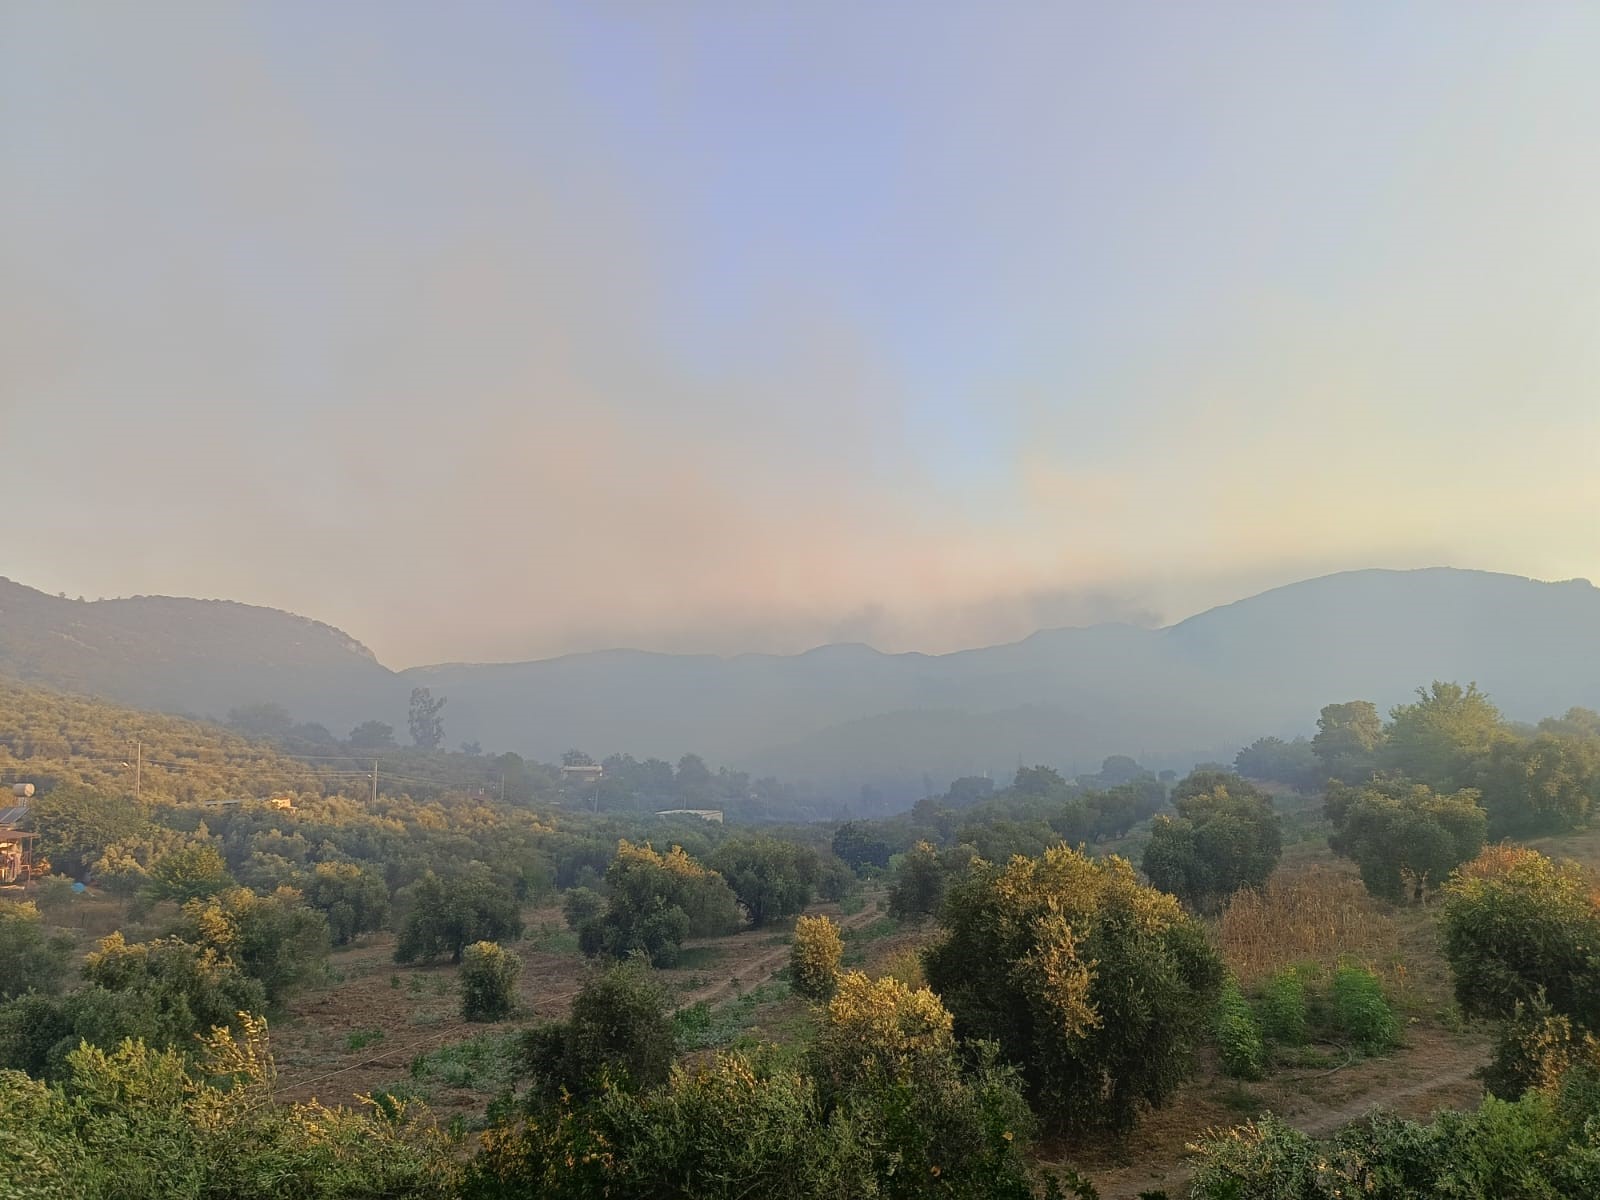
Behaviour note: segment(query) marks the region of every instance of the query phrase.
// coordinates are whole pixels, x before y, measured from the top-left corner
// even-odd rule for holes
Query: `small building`
[[[586,763],[578,764],[562,765],[561,770],[563,781],[582,784],[597,782],[603,777],[603,767],[599,764]]]
[[[33,868],[33,847],[38,835],[18,828],[28,812],[28,806],[23,804],[0,811],[0,885],[23,883],[31,879]]]
[[[709,822],[724,823],[724,810],[677,808],[675,809],[659,810],[654,814],[659,817],[684,816],[692,816]]]

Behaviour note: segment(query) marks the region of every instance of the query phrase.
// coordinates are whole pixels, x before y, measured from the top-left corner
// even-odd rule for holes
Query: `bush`
[[[359,934],[383,929],[388,920],[390,892],[381,877],[353,863],[323,862],[317,864],[303,883],[303,892],[307,905],[326,916],[333,945],[346,945]]]
[[[1225,1074],[1233,1078],[1253,1080],[1263,1077],[1265,1063],[1265,1051],[1260,1030],[1255,1017],[1236,980],[1229,978],[1224,981],[1218,1000],[1216,1014],[1216,1034],[1220,1061]]]
[[[1297,968],[1287,968],[1273,975],[1265,985],[1260,1004],[1261,1025],[1264,1036],[1271,1041],[1287,1045],[1303,1045],[1309,1038],[1308,1005],[1304,979]]]
[[[213,896],[235,885],[219,852],[209,844],[195,844],[175,850],[163,856],[150,868],[144,890],[149,899],[183,901]]]
[[[479,941],[501,941],[521,936],[523,925],[516,901],[510,890],[494,880],[486,870],[476,869],[443,880],[428,871],[414,886],[407,915],[393,955],[396,963],[427,962],[448,954],[453,963],[460,963],[466,946]]]
[[[1005,1057],[1018,1066],[1040,1114],[1062,1127],[1127,1129],[1143,1104],[1161,1104],[1192,1070],[1193,1048],[1204,1029],[1223,971],[1198,924],[1171,897],[1139,883],[1128,863],[1117,857],[1097,861],[1061,845],[1037,859],[1017,859],[1007,866],[976,865],[950,891],[941,918],[945,935],[924,954],[927,979],[954,1016],[960,1037],[997,1041]]]
[[[28,992],[53,994],[59,991],[71,957],[72,938],[61,935],[50,936],[44,931],[36,906],[31,903],[0,901],[0,1001],[8,1000]]]
[[[818,856],[809,848],[768,836],[743,836],[722,844],[711,857],[710,866],[724,878],[747,913],[753,926],[760,927],[772,920],[798,914],[809,903],[818,874]]]
[[[605,905],[604,899],[598,892],[586,887],[576,887],[567,891],[562,902],[563,915],[569,929],[577,932],[588,922],[596,918],[603,912]]]
[[[1600,1032],[1600,912],[1595,909],[1590,878],[1574,864],[1559,865],[1530,849],[1493,846],[1461,869],[1446,889],[1440,921],[1444,954],[1452,968],[1456,997],[1465,1014],[1507,1020],[1520,1007],[1544,1002],[1554,1014],[1570,1017],[1580,1028]]]
[[[329,953],[329,929],[324,915],[301,904],[300,893],[284,887],[265,897],[243,888],[233,888],[204,900],[190,900],[172,931],[186,942],[211,949],[263,985],[269,1005],[281,1005],[294,990],[321,976]]]
[[[1281,854],[1281,827],[1270,797],[1233,774],[1196,771],[1173,791],[1177,816],[1156,816],[1141,866],[1152,884],[1199,910],[1212,910],[1233,892],[1246,887],[1259,888],[1267,881]]]
[[[936,915],[943,902],[948,882],[947,873],[936,848],[927,841],[919,841],[899,859],[895,866],[888,896],[888,912],[894,917],[904,919]]]
[[[591,975],[575,998],[568,1021],[539,1026],[525,1034],[523,1051],[536,1100],[554,1101],[564,1092],[580,1099],[596,1094],[605,1085],[625,1091],[650,1089],[666,1081],[677,1052],[676,1034],[666,993],[636,964],[616,965]]]
[[[729,932],[739,924],[738,903],[723,877],[701,865],[676,845],[666,854],[657,853],[648,843],[636,846],[623,839],[606,874],[608,901],[603,915],[584,922],[579,930],[581,948],[591,956],[603,954],[620,959],[641,952],[656,967],[676,964],[682,942],[689,936],[707,936]]]
[[[1359,787],[1330,786],[1324,808],[1335,829],[1329,843],[1335,852],[1355,861],[1369,893],[1396,902],[1425,900],[1428,892],[1443,885],[1453,870],[1479,853],[1485,841],[1488,820],[1475,791],[1467,789],[1450,794],[1436,793],[1427,786],[1392,779]]]
[[[826,916],[803,917],[796,924],[790,959],[792,984],[795,992],[812,999],[822,1000],[831,996],[838,982],[843,946],[838,926]]]
[[[517,982],[521,967],[521,960],[492,941],[479,941],[464,950],[460,977],[462,1018],[469,1021],[490,1021],[502,1019],[515,1008],[517,1001]]]
[[[1398,1024],[1391,1008],[1384,996],[1381,983],[1371,971],[1355,966],[1343,966],[1334,973],[1331,994],[1333,1016],[1336,1027],[1351,1038],[1357,1047],[1365,1054],[1382,1054],[1393,1048],[1398,1042]]]

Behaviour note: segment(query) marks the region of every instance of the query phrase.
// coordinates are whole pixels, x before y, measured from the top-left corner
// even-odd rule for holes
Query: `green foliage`
[[[809,848],[768,836],[745,835],[726,842],[710,857],[709,865],[726,881],[749,916],[752,926],[760,927],[772,920],[796,915],[809,903],[818,874],[818,856]]]
[[[586,887],[571,888],[565,895],[562,904],[564,918],[568,927],[575,932],[582,928],[586,923],[600,916],[605,907],[605,900],[598,892]]]
[[[536,1027],[525,1034],[524,1053],[534,1096],[552,1102],[564,1092],[579,1098],[595,1095],[604,1087],[625,1090],[646,1090],[665,1082],[678,1049],[667,994],[636,964],[618,964],[592,974],[575,998],[568,1020]]]
[[[1276,973],[1266,983],[1260,1000],[1259,1011],[1263,1035],[1269,1040],[1286,1045],[1297,1046],[1305,1043],[1309,1036],[1309,1013],[1305,982],[1300,970],[1290,967]]]
[[[1381,719],[1374,704],[1368,701],[1352,701],[1347,703],[1326,705],[1322,710],[1317,723],[1318,730],[1310,745],[1326,776],[1347,783],[1358,783],[1370,777],[1377,766],[1385,735]]]
[[[973,1068],[963,1072],[953,1054],[924,1058],[916,1086],[870,1073],[826,1102],[806,1073],[733,1054],[674,1071],[665,1086],[641,1095],[609,1090],[584,1105],[560,1104],[550,1114],[491,1131],[468,1170],[463,1200],[511,1200],[529,1196],[558,1200],[606,1196],[616,1200],[655,1200],[666,1195],[721,1200],[758,1196],[775,1200],[807,1200],[827,1196],[906,1200],[937,1194],[961,1200],[1033,1200],[1036,1180],[1024,1153],[1030,1122],[1012,1075],[995,1062],[992,1050],[978,1052]]]
[[[1192,1053],[1221,980],[1221,964],[1199,927],[1171,897],[1139,884],[1129,864],[1117,857],[1096,861],[1063,846],[1032,860],[1018,860],[1005,867],[978,864],[950,892],[941,919],[946,933],[925,955],[927,979],[953,1014],[960,1036],[994,1041],[1021,1070],[1037,1109],[1049,1121],[1068,1128],[1128,1128],[1142,1105],[1163,1103],[1192,1069]]]
[[[887,842],[872,832],[871,827],[868,823],[851,821],[840,825],[832,838],[831,847],[834,854],[848,866],[858,873],[869,867],[882,869],[888,866],[892,851]]]
[[[1224,1073],[1233,1078],[1251,1080],[1262,1078],[1265,1066],[1265,1050],[1260,1027],[1236,980],[1230,977],[1223,981],[1216,1005],[1216,1034],[1219,1056]]]
[[[634,845],[623,839],[606,874],[607,906],[603,914],[580,927],[580,942],[586,954],[624,958],[640,952],[655,966],[671,966],[677,961],[682,941],[689,937],[727,933],[740,923],[735,897],[721,875],[701,865],[676,845],[665,855],[655,852],[649,844]]]
[[[450,1193],[457,1170],[447,1146],[418,1107],[393,1103],[383,1113],[275,1103],[272,1094],[273,1069],[263,1023],[249,1021],[239,1039],[219,1031],[204,1042],[197,1071],[176,1051],[156,1051],[137,1041],[108,1052],[88,1046],[66,1055],[62,1082],[50,1086],[14,1072],[0,1071],[0,1148],[5,1194],[18,1200],[131,1200],[135,1197],[160,1197],[164,1200],[279,1200],[436,1200]]]
[[[1567,832],[1586,822],[1600,799],[1600,733],[1540,733],[1528,739],[1502,738],[1494,744],[1485,758],[1474,764],[1473,783],[1480,792],[1488,814],[1491,837],[1521,837]]]
[[[462,1018],[469,1021],[492,1021],[504,1018],[515,1008],[517,1001],[517,983],[521,967],[521,960],[492,941],[480,941],[468,946],[464,951],[460,976]]]
[[[1329,843],[1335,852],[1354,860],[1370,893],[1395,902],[1424,900],[1428,892],[1442,886],[1454,868],[1474,857],[1484,846],[1488,818],[1477,802],[1477,793],[1468,789],[1450,795],[1438,794],[1426,785],[1391,779],[1354,788],[1336,784],[1329,789],[1324,808],[1335,829]]]
[[[299,892],[284,887],[265,897],[243,888],[233,888],[207,900],[193,900],[186,904],[173,932],[186,942],[213,950],[219,957],[233,962],[247,975],[261,982],[269,1005],[280,1006],[292,992],[322,975],[329,953],[328,923],[322,914],[303,905]]]
[[[795,991],[801,995],[818,1000],[831,996],[838,982],[843,945],[838,926],[826,916],[800,917],[796,924],[790,959],[791,977]]]
[[[97,793],[82,787],[66,786],[54,788],[33,800],[28,815],[28,825],[39,837],[36,849],[38,856],[49,861],[53,870],[76,879],[86,878],[92,865],[110,845],[138,834],[146,824],[143,809],[129,797]]]
[[[888,912],[899,919],[936,915],[942,905],[948,884],[947,868],[938,850],[927,841],[920,841],[899,859],[894,871],[888,898]]]
[[[1194,1200],[1342,1200],[1354,1196],[1409,1198],[1460,1197],[1464,1200],[1582,1200],[1600,1194],[1600,1091],[1589,1068],[1575,1068],[1546,1088],[1529,1092],[1514,1102],[1487,1097],[1474,1112],[1443,1112],[1426,1124],[1380,1114],[1345,1129],[1329,1141],[1317,1141],[1269,1115],[1235,1129],[1207,1137],[1197,1148],[1190,1195]]]
[[[1447,887],[1440,922],[1444,954],[1452,969],[1457,1002],[1468,1015],[1502,1019],[1513,1018],[1520,1006],[1547,1005],[1550,1012],[1569,1018],[1584,1030],[1600,1031],[1600,913],[1595,904],[1593,881],[1575,864],[1558,864],[1530,849],[1503,846],[1490,848],[1460,871]]]
[[[381,877],[355,863],[343,862],[321,862],[316,864],[301,884],[306,903],[326,917],[331,938],[335,945],[346,945],[358,935],[383,929],[387,922],[389,911],[389,892]]]
[[[512,892],[479,867],[441,879],[430,871],[413,887],[408,911],[396,945],[394,960],[399,963],[430,962],[447,955],[452,962],[460,963],[466,946],[476,941],[497,941],[519,937],[524,925]]]
[[[1198,909],[1211,910],[1239,888],[1263,886],[1281,855],[1281,828],[1270,797],[1234,775],[1196,771],[1173,791],[1177,816],[1157,815],[1144,856],[1142,868],[1153,884]]]
[[[1334,1021],[1338,1029],[1347,1035],[1363,1053],[1375,1055],[1386,1053],[1399,1042],[1399,1026],[1392,1009],[1384,995],[1381,983],[1372,972],[1354,965],[1345,965],[1336,970],[1332,980],[1331,998]]]
[[[1460,788],[1471,782],[1472,764],[1487,753],[1492,743],[1505,732],[1499,711],[1473,682],[1463,689],[1459,684],[1435,681],[1430,688],[1417,688],[1418,701],[1392,709],[1382,756],[1384,766],[1439,790]]]
[[[1240,750],[1234,760],[1235,769],[1241,777],[1261,782],[1285,784],[1299,791],[1308,792],[1319,789],[1326,782],[1328,772],[1314,750],[1312,743],[1303,737],[1287,743],[1278,737],[1266,736]]]
[[[0,901],[0,1001],[9,1000],[28,992],[51,994],[58,992],[70,960],[73,942],[69,936],[46,934],[34,903]]]
[[[163,856],[150,869],[144,891],[149,898],[156,900],[172,900],[181,903],[214,895],[234,886],[223,857],[214,846],[202,843],[184,846]]]
[[[435,700],[429,688],[415,688],[411,691],[408,722],[413,744],[421,750],[436,750],[442,745],[444,738],[444,725],[440,714],[447,701],[443,696]]]

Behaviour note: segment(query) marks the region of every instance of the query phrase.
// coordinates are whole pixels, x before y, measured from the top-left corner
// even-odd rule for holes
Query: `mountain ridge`
[[[1322,703],[1361,697],[1387,707],[1434,678],[1476,679],[1514,718],[1533,719],[1577,704],[1600,705],[1600,591],[1584,580],[1545,582],[1501,573],[1436,567],[1347,571],[1283,585],[1153,630],[1116,622],[1041,630],[1017,641],[938,654],[882,652],[860,643],[829,644],[797,654],[683,655],[623,648],[507,663],[442,663],[390,671],[357,638],[313,618],[238,602],[162,597],[80,603],[0,581],[0,675],[149,708],[217,716],[238,705],[272,700],[339,733],[369,718],[403,727],[410,688],[423,685],[450,699],[444,714],[450,736],[551,759],[568,748],[674,757],[687,751],[840,789],[1013,768],[1018,760],[1090,769],[1106,754],[1138,750],[1161,758],[1212,757],[1258,735],[1308,733]]]

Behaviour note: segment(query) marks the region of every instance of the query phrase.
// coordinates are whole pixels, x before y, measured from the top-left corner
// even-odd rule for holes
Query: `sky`
[[[1347,568],[1459,565],[1555,579],[1600,574],[1600,6],[1563,4],[525,3],[11,3],[0,7],[0,443],[6,455],[0,574],[56,593],[225,597],[301,612],[348,629],[390,665],[527,658],[621,645],[676,651],[795,651],[834,640],[939,652],[1102,619],[1161,624],[1276,584]]]

